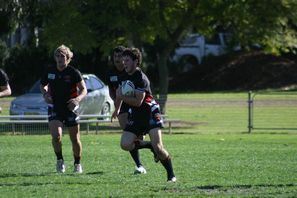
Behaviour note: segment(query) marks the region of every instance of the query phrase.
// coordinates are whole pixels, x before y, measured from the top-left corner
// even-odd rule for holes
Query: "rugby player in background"
[[[81,160],[82,146],[80,139],[80,126],[78,122],[79,118],[77,110],[79,106],[79,102],[84,98],[87,93],[87,91],[85,83],[80,72],[69,64],[73,56],[73,54],[67,46],[61,45],[55,50],[54,55],[56,66],[47,68],[47,70],[41,78],[40,90],[43,95],[45,100],[48,104],[49,128],[52,138],[52,143],[57,160],[56,167],[57,172],[64,173],[65,169],[64,160],[62,152],[62,133],[63,125],[67,126],[72,144],[73,155],[74,159],[74,172],[78,173],[82,173],[82,167],[80,161]]]
[[[5,70],[0,69],[0,97],[8,96],[11,95],[11,89],[9,83],[9,79],[7,75],[4,71]],[[0,113],[2,112],[2,108],[0,106]]]

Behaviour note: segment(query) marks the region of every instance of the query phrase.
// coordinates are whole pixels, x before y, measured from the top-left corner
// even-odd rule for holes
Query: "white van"
[[[175,49],[172,60],[176,63],[180,64],[183,68],[182,71],[184,72],[188,71],[196,65],[202,63],[203,57],[212,55],[213,56],[218,56],[223,54],[227,52],[227,43],[231,38],[229,33],[216,33],[212,38],[208,38],[200,34],[192,34],[188,35],[185,39],[180,42],[179,47]],[[239,50],[240,48],[236,46],[235,50]]]

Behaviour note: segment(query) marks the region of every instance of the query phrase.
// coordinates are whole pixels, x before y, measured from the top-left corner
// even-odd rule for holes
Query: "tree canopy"
[[[15,16],[14,8],[25,7],[23,14],[28,17],[24,19],[31,21],[41,29],[40,43],[52,50],[62,43],[68,45],[77,52],[86,53],[99,49],[105,57],[114,46],[119,44],[129,46],[139,47],[145,52],[150,52],[150,56],[154,57],[159,73],[159,95],[164,102],[162,106],[165,110],[168,88],[168,69],[167,62],[171,52],[175,49],[180,39],[189,32],[198,32],[205,35],[211,35],[217,31],[226,31],[232,33],[234,41],[248,48],[253,43],[261,44],[267,52],[277,54],[283,52],[294,52],[297,48],[296,24],[297,8],[297,2],[293,0],[181,0],[174,1],[170,0],[83,0],[67,0],[63,1],[53,0],[44,1],[32,0],[27,0],[20,4],[7,4],[1,8],[1,15],[10,16]],[[6,26],[1,26],[0,33],[8,32],[17,17],[12,17],[12,20],[4,20]],[[2,24],[4,18],[0,17]]]

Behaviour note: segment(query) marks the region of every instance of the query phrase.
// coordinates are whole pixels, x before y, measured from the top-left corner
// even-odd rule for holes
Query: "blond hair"
[[[56,54],[61,54],[66,55],[66,56],[68,60],[67,62],[69,63],[71,60],[73,56],[73,52],[71,51],[69,47],[68,47],[63,44],[57,48],[54,53],[54,56],[58,55]]]

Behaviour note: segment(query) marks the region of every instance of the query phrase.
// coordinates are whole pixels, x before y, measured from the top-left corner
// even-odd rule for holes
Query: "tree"
[[[46,42],[51,48],[53,44],[62,43],[68,44],[78,50],[86,52],[95,48],[99,48],[106,53],[117,44],[133,45],[142,48],[153,48],[155,52],[156,61],[159,73],[159,101],[161,102],[162,112],[165,114],[168,89],[168,71],[167,62],[170,54],[175,48],[180,38],[187,33],[191,31],[195,31],[209,36],[219,29],[222,29],[233,33],[235,40],[245,46],[249,46],[252,43],[259,43],[268,51],[275,53],[288,50],[297,49],[296,27],[296,17],[297,13],[296,2],[293,0],[223,0],[180,0],[176,1],[168,0],[121,0],[117,1],[111,0],[100,0],[102,1],[91,0],[77,1],[51,1],[50,11],[44,26]]]
[[[249,46],[254,43],[259,43],[264,47],[267,52],[278,54],[281,52],[285,52],[293,50],[297,45],[296,32],[297,2],[293,0],[271,0],[273,1],[265,0],[261,1],[253,0],[248,1],[242,0],[229,0],[218,4],[220,11],[217,13],[221,13],[216,17],[219,24],[222,25],[233,32],[239,42],[244,46]]]
[[[192,0],[186,1],[166,1],[158,0],[149,2],[141,0],[139,1],[134,1],[134,7],[130,6],[130,11],[133,7],[134,11],[131,15],[140,19],[143,15],[146,20],[145,22],[138,32],[133,32],[137,38],[145,38],[144,42],[150,42],[155,48],[156,55],[159,74],[159,97],[158,99],[160,103],[162,113],[166,113],[166,107],[168,88],[168,71],[167,62],[170,54],[174,49],[182,35],[186,33],[195,23],[195,18],[201,18],[206,16],[204,12],[200,12],[201,8],[200,7],[199,1]],[[201,26],[198,23],[197,27]],[[149,41],[146,37],[151,39]],[[147,37],[142,36],[143,34]]]
[[[17,25],[17,19],[20,11],[20,7],[17,1],[1,1],[0,4],[0,37],[6,35],[15,29]]]
[[[130,14],[134,19],[138,17],[138,19],[145,18],[145,22],[142,21],[143,25],[138,31],[132,33],[138,38],[143,38],[148,42],[150,37],[152,45],[157,46],[156,51],[160,82],[159,89],[160,99],[165,103],[161,103],[163,114],[165,111],[168,88],[168,71],[167,62],[169,55],[174,49],[178,41],[181,37],[192,29],[206,35],[211,35],[220,28],[233,34],[235,41],[240,43],[244,46],[249,46],[254,43],[258,43],[265,47],[266,52],[278,53],[282,51],[289,51],[297,48],[297,42],[296,27],[296,20],[297,2],[293,0],[266,0],[262,1],[252,0],[210,0],[188,0],[180,1],[158,0],[147,1],[143,0],[135,0],[130,2],[129,10]],[[144,38],[143,34],[148,36]]]

